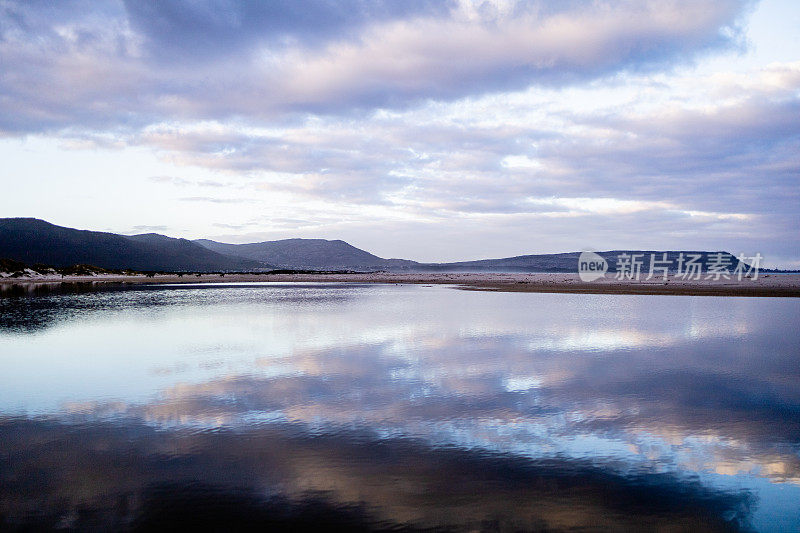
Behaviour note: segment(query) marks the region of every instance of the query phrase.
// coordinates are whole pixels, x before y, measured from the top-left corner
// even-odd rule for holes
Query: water
[[[641,529],[792,531],[800,526],[800,299],[586,295],[477,292],[441,286],[250,284],[219,284],[0,298],[0,526],[6,528],[143,529],[181,525],[198,528],[389,529],[496,530]]]

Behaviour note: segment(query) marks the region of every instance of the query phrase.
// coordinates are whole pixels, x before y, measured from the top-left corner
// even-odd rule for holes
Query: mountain
[[[193,242],[219,253],[273,264],[281,268],[294,269],[327,270],[407,270],[412,269],[418,264],[414,261],[399,259],[384,259],[353,246],[341,240],[309,239],[289,239],[246,244],[227,244],[205,239],[200,239]]]
[[[129,269],[145,271],[211,271],[264,269],[272,267],[256,261],[223,255],[185,239],[177,239],[155,234],[147,234],[128,236],[102,232],[79,230],[59,226],[34,218],[2,218],[0,222],[0,257],[32,264],[38,263],[61,267],[77,264],[89,264],[108,269]]]
[[[445,263],[433,263],[419,264],[416,270],[431,271],[464,272],[577,272],[579,252],[569,252],[570,253],[526,255],[505,258]],[[712,255],[722,253],[723,260],[730,264],[731,271],[738,263],[738,258],[727,252],[689,251],[668,251],[632,250],[623,251],[612,251],[596,252],[608,262],[610,272],[615,272],[618,258],[622,254],[638,254],[643,263],[642,271],[646,273],[649,268],[651,255],[655,255],[657,261],[663,260],[663,253],[667,254],[666,259],[671,265],[671,272],[677,269],[679,254],[683,253],[686,258],[691,254],[700,256],[699,262],[703,271],[707,271]]]
[[[203,239],[192,241],[152,233],[129,236],[61,227],[33,218],[0,218],[0,258],[17,261],[30,265],[38,263],[61,268],[77,264],[88,264],[107,269],[129,269],[146,271],[248,271],[276,269],[369,271],[374,270],[436,272],[577,272],[579,252],[515,256],[506,258],[444,263],[421,263],[400,259],[384,259],[339,240],[309,239],[289,239],[246,244],[229,244]],[[651,253],[659,260],[665,252],[672,271],[677,269],[679,252],[643,251],[608,251],[597,253],[606,259],[610,272],[615,272],[620,254],[641,254],[641,272],[648,273]],[[715,254],[720,254],[733,270],[739,261],[728,252],[681,252],[699,255],[701,269],[706,272]]]

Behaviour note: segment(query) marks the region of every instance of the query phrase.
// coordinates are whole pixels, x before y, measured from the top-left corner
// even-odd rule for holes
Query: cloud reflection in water
[[[8,418],[3,424],[4,436],[34,432],[9,452],[12,466],[37,464],[25,442],[43,440],[42,456],[57,443],[95,430],[114,442],[103,448],[110,454],[131,452],[143,472],[134,486],[114,490],[135,494],[136,516],[147,516],[147,495],[172,482],[184,487],[197,480],[200,500],[207,491],[246,487],[245,500],[257,493],[258,506],[288,498],[300,510],[307,500],[336,520],[354,520],[368,528],[396,525],[467,528],[497,520],[511,527],[643,527],[672,524],[684,529],[767,523],[758,513],[768,487],[784,487],[784,503],[800,488],[800,368],[797,351],[800,308],[793,300],[763,299],[477,293],[440,287],[371,287],[342,285],[335,288],[236,287],[94,294],[94,305],[75,314],[75,302],[60,316],[58,303],[51,300],[49,324],[32,331],[8,326],[0,336],[1,345],[18,350],[5,352],[3,367],[18,369],[44,362],[75,367],[76,360],[62,361],[70,333],[79,332],[89,359],[114,345],[129,346],[131,354],[159,345],[159,358],[142,357],[127,377],[138,386],[128,398],[86,384],[60,387],[58,408],[27,408],[44,418]],[[97,441],[71,448],[64,460],[34,467],[46,477],[83,462]],[[38,315],[47,305],[19,299],[15,316]],[[172,470],[174,461],[206,465],[183,478]],[[784,525],[800,518],[788,503],[781,510]],[[111,485],[119,474],[86,473],[86,480],[105,476]],[[219,482],[234,470],[245,478]],[[262,460],[272,465],[264,471],[250,465]]]

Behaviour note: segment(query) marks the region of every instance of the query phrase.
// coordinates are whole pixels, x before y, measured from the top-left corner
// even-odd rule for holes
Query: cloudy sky
[[[704,249],[763,254],[771,265],[800,266],[800,3],[793,0],[490,1],[470,0],[276,0],[262,3],[219,0],[180,2],[0,2],[0,216],[33,216],[66,226],[126,233],[158,232],[174,236],[243,242],[292,237],[340,238],[382,256],[423,260],[455,260],[586,249]]]

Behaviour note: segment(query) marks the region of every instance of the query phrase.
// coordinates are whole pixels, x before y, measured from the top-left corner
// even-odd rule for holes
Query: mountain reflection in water
[[[444,287],[264,284],[247,286],[165,287],[0,299],[0,462],[0,524],[6,527],[143,528],[181,524],[208,528],[258,526],[360,529],[571,529],[780,530],[800,527],[800,304],[792,299],[482,293]]]

